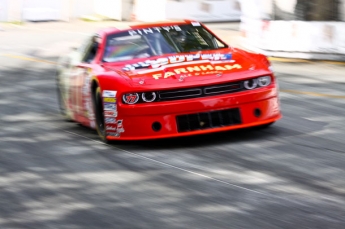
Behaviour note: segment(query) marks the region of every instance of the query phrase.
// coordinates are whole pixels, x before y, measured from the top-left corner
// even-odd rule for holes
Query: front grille
[[[228,93],[240,90],[241,88],[241,84],[239,83],[232,83],[230,84],[218,85],[207,87],[204,88],[204,94],[209,95],[219,94]]]
[[[164,91],[160,91],[158,92],[159,98],[158,102],[159,101],[175,100],[180,99],[185,99],[196,98],[200,97],[216,95],[230,93],[241,91],[243,90],[242,83],[240,82],[234,82],[236,83],[231,83],[221,84],[209,86],[194,88],[183,89]]]
[[[230,109],[215,111],[199,113],[183,115],[176,116],[176,119],[178,132],[185,132],[189,131],[202,130],[212,128],[228,126],[239,124],[243,123],[242,122],[239,108],[233,108],[235,109]]]
[[[183,98],[187,98],[200,96],[202,95],[202,91],[200,88],[197,88],[193,89],[176,90],[172,91],[163,91],[159,92],[159,99],[161,100],[176,99]]]

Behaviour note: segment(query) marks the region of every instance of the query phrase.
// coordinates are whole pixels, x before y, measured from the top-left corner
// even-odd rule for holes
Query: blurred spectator
[[[297,0],[297,3],[295,7],[295,19],[297,20],[310,21],[338,21],[339,19],[339,1],[337,0],[308,0],[310,1],[302,0]]]
[[[272,20],[289,20],[312,21],[339,21],[341,17],[340,16],[340,10],[339,10],[341,3],[339,0],[297,0],[294,8],[293,12],[284,10],[281,6],[287,0],[273,0],[273,15]]]

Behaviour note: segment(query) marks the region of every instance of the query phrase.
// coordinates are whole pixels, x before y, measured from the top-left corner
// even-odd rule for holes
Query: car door
[[[83,50],[81,50],[81,60],[79,63],[75,63],[75,65],[72,69],[72,73],[70,79],[70,103],[76,120],[82,122],[85,118],[88,119],[90,115],[92,116],[91,98],[90,83],[91,78],[92,74],[92,65],[98,51],[99,43],[98,36],[94,34],[87,42]]]

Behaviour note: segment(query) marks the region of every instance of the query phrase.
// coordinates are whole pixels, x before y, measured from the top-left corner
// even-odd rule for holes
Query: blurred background
[[[0,0],[0,21],[4,22],[19,23],[30,21],[61,21],[72,22],[79,18],[88,21],[106,21],[110,20],[123,21],[153,21],[183,19],[191,19],[206,22],[240,22],[239,27],[241,34],[241,45],[249,50],[261,52],[267,55],[273,56],[312,59],[320,59],[344,61],[345,47],[345,0],[219,0]]]
[[[122,0],[0,0],[0,8],[2,9],[0,16],[0,21],[28,21],[59,20],[68,21],[76,18],[92,16],[96,16],[103,18],[125,21],[135,20],[146,21],[150,21],[170,19],[193,18],[198,20],[209,21],[232,20],[240,20],[240,8],[238,0],[219,0],[215,1],[209,0]]]
[[[123,21],[127,21],[135,19],[142,21],[191,18],[196,20],[207,21],[233,21],[240,20],[241,14],[254,18],[273,20],[325,21],[345,21],[345,0],[237,0],[0,0],[0,21],[35,21],[58,20],[67,21],[89,15],[97,15],[105,18]]]
[[[292,0],[288,1],[282,0],[243,0],[241,3],[241,30],[243,38],[243,45],[252,50],[263,51],[266,55],[310,59],[323,59],[344,61],[345,47],[345,0]]]
[[[344,229],[345,221],[345,67],[345,0],[115,0],[0,0],[0,229],[90,229],[111,228],[150,229],[154,228],[243,229],[300,229]],[[109,146],[100,142],[96,132],[71,122],[65,122],[59,112],[56,88],[56,63],[60,56],[64,56],[97,30],[106,27],[126,25],[143,21],[172,20],[186,18],[202,21],[216,34],[229,44],[264,53],[268,55],[278,81],[283,118],[268,129],[253,129],[173,139],[129,142],[115,142]],[[327,59],[339,61],[314,61]]]

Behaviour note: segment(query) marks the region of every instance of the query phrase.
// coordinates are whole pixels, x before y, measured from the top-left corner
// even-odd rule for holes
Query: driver
[[[199,50],[199,49],[195,44],[191,38],[192,38],[192,36],[187,34],[189,32],[181,31],[175,31],[173,32],[175,33],[171,34],[174,41],[177,44],[181,51],[188,51]]]

